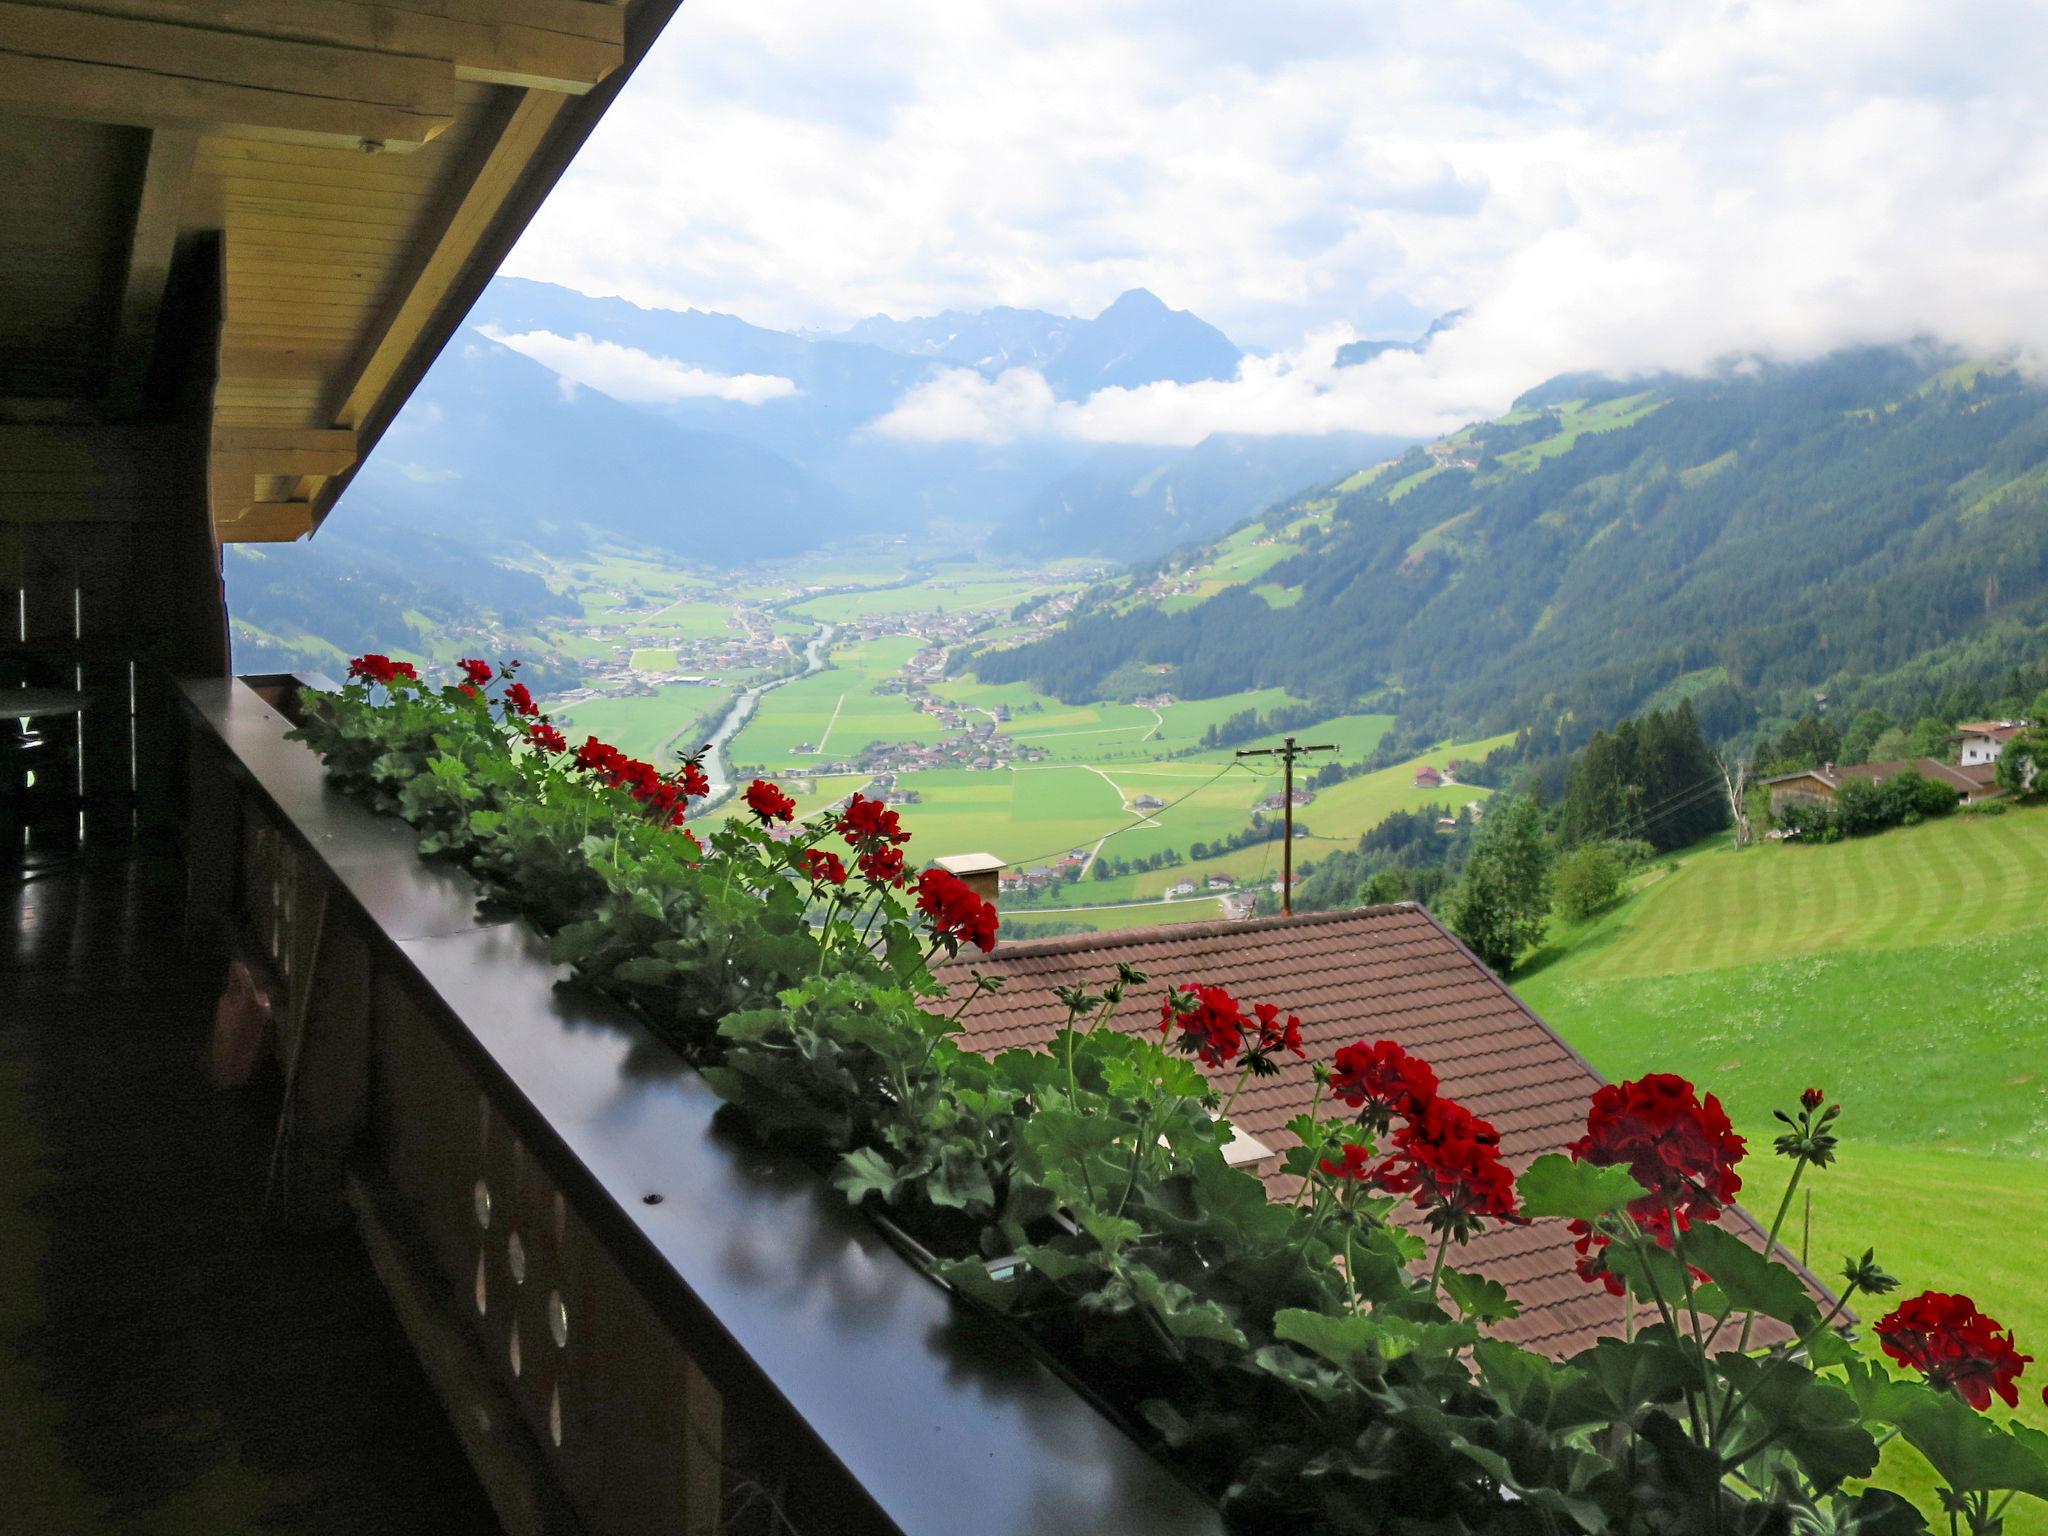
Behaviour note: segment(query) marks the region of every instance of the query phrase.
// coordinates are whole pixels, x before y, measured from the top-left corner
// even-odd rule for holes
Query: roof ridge
[[[1221,919],[1184,923],[1166,923],[1115,931],[1001,942],[995,957],[1056,955],[1087,952],[1143,943],[1150,935],[1200,939],[1235,934],[1268,932],[1283,927],[1318,927],[1403,913],[1428,913],[1417,902],[1405,901],[1329,911],[1238,920]],[[957,959],[938,969],[955,969],[965,962]]]

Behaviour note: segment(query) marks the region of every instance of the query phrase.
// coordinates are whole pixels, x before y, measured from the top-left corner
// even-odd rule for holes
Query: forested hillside
[[[1277,529],[1316,512],[1296,555],[1179,613],[1098,588],[1065,629],[1031,646],[974,658],[975,671],[990,682],[1027,678],[1065,698],[1093,697],[1120,667],[1170,665],[1175,691],[1194,698],[1269,685],[1328,702],[1398,688],[1404,738],[1438,738],[1461,726],[1497,730],[1576,719],[1589,730],[1669,693],[1724,683],[1753,697],[1920,670],[1934,688],[1960,656],[1972,672],[2012,666],[2038,651],[2048,608],[2048,391],[2012,371],[1901,348],[1854,351],[1801,366],[1750,365],[1715,378],[1610,383],[1569,378],[1529,393],[1512,413],[1275,508],[1264,519]]]

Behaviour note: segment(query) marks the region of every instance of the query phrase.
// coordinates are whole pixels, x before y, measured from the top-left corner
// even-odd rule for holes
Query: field
[[[627,752],[666,767],[674,766],[674,752],[660,753],[661,745],[699,716],[721,705],[728,696],[725,690],[698,684],[675,683],[660,685],[650,693],[587,699],[550,712],[558,726],[575,741],[591,733]]]
[[[1827,847],[1763,846],[1737,854],[1721,843],[1692,852],[1609,915],[1558,935],[1514,983],[1517,991],[1610,1078],[1663,1069],[1683,1073],[1720,1096],[1751,1144],[1745,1201],[1767,1221],[1782,1186],[1769,1112],[1814,1083],[1844,1105],[1842,1161],[1816,1178],[1812,1258],[1825,1279],[1846,1253],[1871,1246],[1908,1289],[1963,1289],[2017,1333],[2022,1349],[2048,1360],[2048,1299],[2035,1258],[2048,1244],[2048,870],[2048,809],[1991,818],[1954,817]],[[2008,1532],[2048,1533],[2048,1508],[2014,1506]],[[2047,1427],[2034,1366],[2023,1383],[2021,1418]],[[1901,1477],[1916,1456],[1897,1449]]]
[[[1768,846],[1740,855],[1722,847],[1687,861],[1682,878],[1660,883],[1575,946],[1570,970],[1580,980],[1634,977],[1748,964],[1762,959],[1830,950],[1924,946],[2031,928],[2048,919],[2048,838],[2039,816],[2023,812],[1997,817],[1953,817],[1872,837],[1822,847]]]
[[[938,721],[915,710],[901,694],[876,694],[874,686],[894,676],[921,645],[915,638],[892,636],[835,647],[830,668],[768,692],[733,746],[733,761],[787,771],[822,760],[849,757],[868,743],[882,741],[936,742],[946,733]],[[820,750],[814,754],[799,754],[793,749],[806,743]]]

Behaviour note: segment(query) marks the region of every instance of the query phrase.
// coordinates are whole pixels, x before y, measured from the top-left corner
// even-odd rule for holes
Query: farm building
[[[1830,763],[1819,767],[1764,779],[1774,813],[1798,801],[1831,803],[1839,786],[1852,779],[1878,784],[1911,769],[1930,781],[1946,784],[1955,789],[1964,804],[1999,797],[2003,792],[1995,781],[1995,765],[1990,760],[1961,768],[1929,757],[1873,764],[1840,766]]]
[[[1138,967],[1158,989],[1198,982],[1223,986],[1242,1001],[1269,1001],[1301,1015],[1308,1061],[1325,1060],[1342,1044],[1389,1038],[1433,1064],[1445,1092],[1498,1128],[1507,1160],[1519,1170],[1541,1153],[1560,1151],[1584,1129],[1585,1105],[1604,1080],[1424,908],[1406,903],[1303,916],[1170,925],[1119,933],[1020,942],[944,966],[937,977],[952,989],[971,986],[974,971],[1004,978],[1002,990],[974,1002],[963,1015],[961,1043],[986,1053],[1045,1044],[1067,1018],[1056,987],[1094,987],[1114,977],[1119,961]],[[1620,1310],[1612,1295],[1574,1275],[1572,1238],[1560,1225],[1540,1224],[1491,1230],[1465,1249],[1460,1263],[1500,1281],[1521,1304],[1523,1313],[1502,1331],[1530,1349],[1562,1356],[1621,1330]],[[1316,1102],[1316,1084],[1308,1062],[1288,1059],[1277,1075],[1253,1079],[1243,1090],[1232,1122],[1239,1136],[1227,1156],[1262,1177],[1275,1198],[1292,1199],[1298,1182],[1282,1168],[1285,1151],[1298,1143],[1286,1125]],[[1157,1030],[1157,1009],[1132,1003],[1116,1022],[1131,1032]],[[1746,1213],[1730,1211],[1730,1227],[1760,1248],[1763,1232]],[[1226,1093],[1232,1073],[1218,1069]]]
[[[1434,766],[1424,765],[1416,770],[1414,776],[1414,785],[1418,788],[1431,788],[1440,787],[1445,781],[1444,774]]]

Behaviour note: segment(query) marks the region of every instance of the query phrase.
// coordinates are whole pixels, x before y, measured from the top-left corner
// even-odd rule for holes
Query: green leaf
[[[1519,1316],[1520,1306],[1499,1282],[1482,1276],[1446,1268],[1441,1275],[1442,1292],[1457,1308],[1461,1316],[1470,1321],[1493,1323]]]
[[[1097,1243],[1107,1253],[1113,1255],[1142,1235],[1143,1229],[1139,1223],[1128,1218],[1118,1217],[1084,1203],[1073,1208],[1074,1219]]]
[[[1326,1402],[1342,1401],[1354,1395],[1357,1389],[1349,1377],[1325,1362],[1286,1346],[1270,1345],[1255,1351],[1251,1359],[1256,1367],[1310,1395]]]
[[[1135,1264],[1127,1272],[1134,1293],[1157,1314],[1169,1332],[1178,1337],[1213,1341],[1242,1348],[1247,1347],[1248,1341],[1220,1305],[1213,1301],[1200,1299],[1184,1284],[1162,1278],[1147,1267]]]
[[[1877,1467],[1877,1442],[1861,1424],[1861,1411],[1855,1397],[1843,1386],[1819,1379],[1803,1365],[1789,1360],[1763,1360],[1729,1351],[1714,1358],[1723,1379],[1742,1405],[1728,1450],[1733,1455],[1767,1436],[1794,1457],[1818,1489],[1829,1490],[1846,1478],[1867,1476]]]
[[[671,963],[651,956],[636,956],[621,961],[611,969],[611,979],[623,985],[645,988],[658,988],[668,985],[677,975],[677,967]]]
[[[1017,1254],[1048,1279],[1057,1282],[1088,1273],[1100,1273],[1107,1266],[1099,1253],[1077,1254],[1052,1246],[1026,1243],[1019,1246]]]
[[[1292,1307],[1274,1314],[1274,1335],[1284,1341],[1298,1344],[1345,1370],[1363,1362],[1376,1362],[1386,1357],[1389,1341],[1385,1328],[1366,1314],[1334,1315]]]
[[[1590,1221],[1623,1208],[1647,1193],[1627,1169],[1576,1162],[1560,1153],[1540,1155],[1521,1176],[1517,1186],[1524,1215],[1534,1218],[1546,1217]]]
[[[832,1177],[832,1183],[847,1195],[850,1202],[858,1204],[870,1193],[877,1195],[886,1202],[894,1196],[902,1182],[895,1169],[873,1148],[860,1148],[844,1155]]]
[[[1678,1238],[1689,1261],[1709,1275],[1734,1309],[1758,1312],[1789,1324],[1802,1334],[1819,1323],[1819,1311],[1799,1277],[1784,1264],[1771,1260],[1732,1233],[1716,1226],[1698,1223]]]
[[[2008,1432],[1948,1393],[1928,1388],[1918,1388],[1891,1399],[1896,1422],[1904,1438],[1925,1456],[1940,1477],[1956,1492],[2017,1490],[2048,1501],[2048,1437],[2038,1431]]]
[[[958,1209],[966,1209],[978,1205],[985,1210],[993,1206],[995,1194],[986,1166],[970,1147],[956,1142],[947,1144],[941,1152],[938,1166],[926,1182],[926,1193],[933,1204]]]
[[[1675,1402],[1702,1377],[1699,1366],[1662,1331],[1647,1331],[1632,1340],[1602,1338],[1595,1346],[1572,1357],[1568,1364],[1584,1372],[1605,1400],[1615,1420],[1630,1419],[1645,1405]]]
[[[1662,1301],[1680,1318],[1685,1312],[1684,1292],[1687,1276],[1683,1267],[1672,1252],[1657,1245],[1654,1240],[1646,1239],[1640,1243],[1618,1240],[1602,1252],[1608,1269],[1629,1283],[1633,1296],[1639,1301]]]
[[[1020,1288],[1014,1280],[999,1280],[990,1275],[985,1265],[976,1258],[937,1260],[931,1267],[931,1273],[958,1291],[998,1311],[1008,1312],[1018,1299]]]

